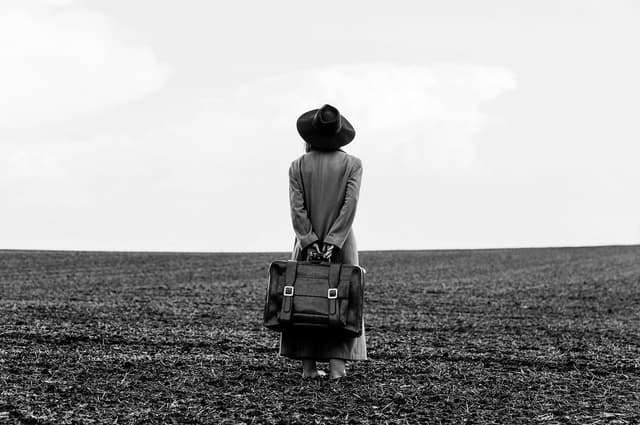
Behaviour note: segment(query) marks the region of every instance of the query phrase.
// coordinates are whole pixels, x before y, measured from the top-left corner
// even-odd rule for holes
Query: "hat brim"
[[[297,119],[297,129],[301,137],[312,146],[321,149],[337,149],[350,143],[355,138],[355,131],[353,127],[345,117],[341,115],[341,122],[342,126],[340,131],[334,135],[324,135],[319,133],[312,123],[314,117],[318,109],[314,109],[303,114]]]

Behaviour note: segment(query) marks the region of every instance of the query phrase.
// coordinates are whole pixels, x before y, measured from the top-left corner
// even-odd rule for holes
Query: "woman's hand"
[[[322,251],[321,255],[322,253],[323,258],[328,259],[330,259],[332,257],[333,251],[335,247],[334,245],[327,243],[323,243]]]
[[[315,242],[311,244],[304,248],[305,257],[307,260],[314,257],[319,257],[323,255],[322,251],[318,243],[316,242]]]

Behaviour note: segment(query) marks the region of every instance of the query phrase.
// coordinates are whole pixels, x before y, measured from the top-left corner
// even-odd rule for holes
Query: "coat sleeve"
[[[305,248],[311,244],[318,241],[319,239],[313,230],[304,201],[304,195],[301,184],[298,180],[299,170],[299,165],[294,160],[289,169],[289,194],[292,224],[297,238],[300,242],[301,248]]]
[[[334,245],[341,249],[350,232],[355,215],[359,196],[362,174],[362,164],[358,159],[349,175],[347,182],[344,201],[338,216],[332,225],[327,235],[324,240],[325,243],[329,243]]]

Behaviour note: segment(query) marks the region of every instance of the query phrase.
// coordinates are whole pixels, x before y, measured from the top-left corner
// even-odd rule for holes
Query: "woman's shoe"
[[[342,378],[346,376],[346,362],[341,359],[330,359],[330,376],[332,380],[336,380]]]
[[[304,372],[303,371],[302,377],[305,379],[324,378],[327,374],[325,372],[321,370],[316,370],[316,371],[309,374],[307,374]]]
[[[339,380],[345,377],[346,377],[346,371],[341,371],[343,372],[332,372],[330,378],[332,380]]]

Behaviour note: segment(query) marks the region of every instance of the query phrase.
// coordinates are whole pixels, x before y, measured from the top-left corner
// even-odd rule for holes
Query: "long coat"
[[[333,243],[338,249],[338,260],[346,264],[358,264],[358,255],[355,237],[352,230],[359,194],[362,175],[362,163],[359,159],[340,150],[330,151],[312,151],[292,161],[289,171],[289,188],[291,216],[295,237],[292,259],[301,259],[303,249],[315,242]],[[293,331],[282,332],[280,347],[280,354],[291,358],[325,360],[336,358],[348,360],[365,360],[367,356],[363,322],[363,335],[356,338],[347,338],[329,334],[312,334]]]

